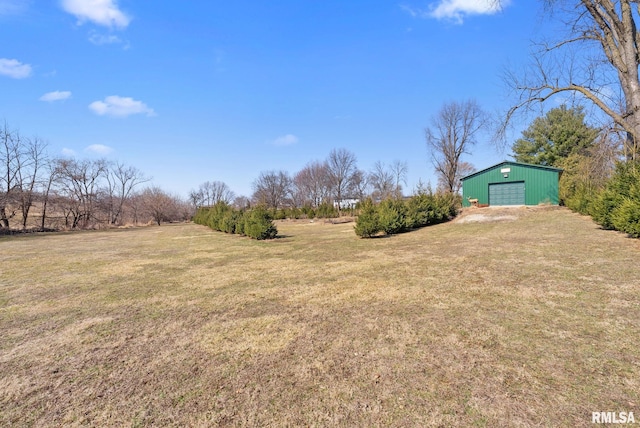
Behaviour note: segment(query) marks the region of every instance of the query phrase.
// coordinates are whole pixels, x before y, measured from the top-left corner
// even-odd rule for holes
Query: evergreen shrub
[[[377,209],[378,213],[378,220],[380,228],[387,235],[399,233],[405,229],[406,209],[405,203],[401,200],[393,199],[387,199],[380,203]]]
[[[632,236],[639,237],[640,221],[637,214],[640,209],[640,162],[628,161],[618,163],[613,177],[609,180],[605,189],[595,199],[590,208],[590,213],[593,219],[605,229],[613,229],[626,232]]]
[[[369,238],[375,235],[381,231],[377,208],[371,199],[367,199],[360,204],[360,214],[357,218],[356,222],[355,231],[356,235],[360,237]]]
[[[333,205],[326,202],[324,202],[319,205],[315,211],[315,216],[318,218],[334,218],[338,217],[338,211]]]
[[[205,207],[198,209],[193,219],[194,223],[207,226],[214,230],[229,233],[244,235],[260,240],[265,239],[271,239],[277,237],[277,229],[273,222],[273,218],[267,210],[261,207],[258,207],[248,211],[238,210],[222,202],[210,207]]]
[[[430,193],[422,192],[405,201],[398,199],[388,199],[376,205],[369,199],[360,204],[360,213],[356,221],[355,232],[359,237],[370,238],[383,231],[386,235],[399,233],[418,228],[447,221],[456,216],[461,203],[461,196],[444,193]]]
[[[245,216],[244,233],[245,235],[258,240],[272,239],[277,236],[277,229],[273,222],[273,219],[269,211],[261,207],[256,207],[250,211],[249,210]]]

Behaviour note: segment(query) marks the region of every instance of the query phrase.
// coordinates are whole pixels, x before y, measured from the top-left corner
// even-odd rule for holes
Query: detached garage
[[[462,178],[463,198],[463,206],[471,206],[470,200],[479,204],[487,204],[491,206],[520,205],[559,204],[559,180],[562,170],[557,168],[506,161]]]

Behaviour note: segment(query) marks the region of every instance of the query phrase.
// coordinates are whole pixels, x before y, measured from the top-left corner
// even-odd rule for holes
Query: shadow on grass
[[[293,238],[295,236],[293,235],[285,235],[279,234],[272,240],[284,240],[289,238]]]

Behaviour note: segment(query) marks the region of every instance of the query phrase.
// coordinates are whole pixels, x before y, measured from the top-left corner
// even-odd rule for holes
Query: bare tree
[[[47,216],[47,211],[49,204],[51,192],[60,175],[60,169],[58,168],[59,162],[56,160],[47,159],[43,167],[45,174],[42,183],[42,205],[40,226],[43,231],[45,229]]]
[[[207,181],[199,186],[198,190],[192,190],[189,195],[190,201],[194,204],[196,208],[199,206],[212,206],[220,202],[231,203],[236,196],[226,183],[219,181]]]
[[[159,226],[165,221],[169,219],[172,208],[172,201],[170,196],[160,188],[155,186],[146,189],[142,192],[143,204],[148,213],[157,224]]]
[[[219,202],[223,202],[228,204],[232,202],[235,196],[234,192],[232,191],[226,183],[219,181],[214,181],[210,183],[207,183],[209,191],[211,195],[211,200],[214,205]]]
[[[286,171],[267,171],[260,173],[259,177],[254,181],[253,186],[254,193],[253,198],[256,203],[266,205],[268,208],[277,209],[283,206],[290,195],[292,190],[292,180]]]
[[[353,179],[354,174],[357,169],[357,163],[356,156],[351,152],[345,149],[333,149],[330,153],[327,162],[329,178],[335,201],[337,204],[339,212],[342,200],[345,196],[345,193],[350,186]]]
[[[26,228],[36,206],[40,207],[38,220],[40,228],[65,226],[69,228],[87,228],[102,224],[117,224],[123,221],[127,208],[131,213],[136,224],[139,219],[152,218],[156,221],[182,220],[191,216],[192,210],[188,204],[179,197],[164,193],[158,188],[153,188],[144,195],[134,194],[136,187],[149,180],[138,169],[119,163],[109,163],[105,160],[51,159],[46,152],[46,143],[39,137],[23,138],[17,130],[11,130],[6,123],[0,129],[0,228],[12,227],[9,220],[18,212],[22,213],[21,228]],[[231,200],[234,195],[224,183],[214,182],[208,188],[213,198]],[[155,205],[150,200],[163,202]],[[148,208],[146,214],[142,208]]]
[[[245,196],[241,195],[235,197],[232,203],[232,205],[236,208],[240,210],[243,210],[251,207],[251,203],[250,199]]]
[[[369,174],[369,180],[373,189],[373,198],[377,201],[388,199],[394,194],[394,176],[392,171],[386,167],[384,163],[378,160],[374,165],[372,170]]]
[[[330,193],[330,185],[328,171],[328,167],[326,162],[315,161],[308,164],[294,176],[293,182],[300,200],[301,204],[309,203],[312,207],[317,207],[326,200]]]
[[[107,170],[107,164],[103,159],[94,161],[84,160],[80,161],[73,159],[63,159],[58,161],[58,165],[62,186],[62,190],[68,201],[67,211],[72,220],[71,225],[66,224],[72,228],[87,228],[92,222],[97,220],[96,215],[96,209],[100,191],[100,182]]]
[[[350,195],[362,201],[368,196],[369,190],[371,186],[369,176],[364,170],[356,169],[353,174],[351,179],[350,186],[347,190]]]
[[[0,131],[0,227],[6,228],[10,227],[9,220],[19,210],[22,215],[21,227],[26,229],[29,213],[36,199],[42,166],[47,161],[46,146],[43,140],[37,137],[29,138],[23,138],[18,131],[10,130],[6,123]]]
[[[637,159],[640,139],[640,85],[638,68],[640,61],[640,35],[637,31],[640,7],[637,0],[544,0],[550,12],[557,8],[564,8],[561,15],[570,17],[563,24],[569,33],[553,43],[542,43],[533,56],[533,74],[507,73],[508,83],[517,94],[517,102],[507,113],[499,131],[502,137],[509,122],[518,111],[524,111],[536,104],[542,103],[559,94],[573,94],[579,102],[586,101],[600,109],[611,122],[611,128],[625,134],[624,154],[627,159]]]
[[[21,148],[18,142],[18,137],[17,133],[9,129],[5,121],[3,128],[0,129],[0,227],[5,228],[9,228],[9,219],[15,215],[15,210],[11,210],[11,203],[14,202],[14,198],[16,191],[20,187],[19,178],[20,152]]]
[[[23,142],[23,149],[18,159],[18,168],[17,173],[19,186],[18,201],[22,216],[22,228],[26,229],[30,210],[36,200],[38,187],[41,183],[41,177],[43,166],[47,161],[46,144],[42,139],[35,137]]]
[[[108,165],[105,174],[105,180],[107,184],[107,207],[109,223],[114,225],[121,221],[125,202],[130,196],[136,187],[145,182],[151,180],[144,176],[143,172],[132,166],[127,166],[123,163],[117,162],[117,163]]]
[[[455,186],[452,192],[456,193],[460,191],[462,187],[462,183],[460,179],[464,177],[475,172],[476,168],[470,163],[462,161],[459,165],[457,175],[461,178],[455,181]],[[449,191],[448,182],[445,181],[445,177],[442,175],[438,175],[437,190],[441,192],[445,192]]]
[[[188,197],[188,199],[192,205],[194,209],[196,209],[201,206],[205,205],[204,202],[204,196],[203,192],[199,189],[197,190],[193,190],[193,189],[189,192]]]
[[[443,183],[444,191],[454,193],[459,187],[461,158],[463,154],[470,154],[470,149],[476,142],[476,135],[486,124],[485,114],[475,101],[470,100],[462,103],[452,102],[444,104],[438,114],[431,119],[432,126],[426,129],[426,137],[427,145],[439,182]]]
[[[143,192],[137,191],[130,195],[126,202],[127,210],[130,214],[132,223],[135,225],[141,224],[140,223],[143,218],[143,214],[145,207],[145,202]]]
[[[144,207],[149,217],[159,226],[164,222],[170,221],[183,220],[186,214],[183,208],[184,202],[177,197],[166,192],[157,186],[145,188],[140,195]]]
[[[616,162],[619,158],[620,146],[622,145],[618,139],[619,134],[615,133],[611,134],[601,132],[596,140],[594,145],[590,148],[587,157],[586,155],[588,168],[581,175],[589,180],[592,188],[599,189],[603,188],[615,169]]]
[[[403,192],[402,183],[406,186],[407,182],[408,166],[406,162],[398,160],[394,160],[391,165],[390,168],[395,180],[395,186],[394,190],[396,197],[400,198],[403,196]]]

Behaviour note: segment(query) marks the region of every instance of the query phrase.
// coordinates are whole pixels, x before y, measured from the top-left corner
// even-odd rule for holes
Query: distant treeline
[[[145,224],[151,222],[179,221],[189,219],[193,213],[193,208],[178,196],[172,195],[155,186],[145,186],[150,180],[137,168],[117,162],[111,162],[104,159],[91,160],[68,157],[51,157],[47,151],[47,144],[38,137],[27,138],[4,124],[0,129],[0,228],[4,234],[14,230],[40,230],[83,229],[118,226],[129,224]]]
[[[103,159],[80,159],[73,157],[52,157],[47,152],[47,144],[38,137],[28,138],[4,125],[0,130],[0,229],[7,233],[13,230],[39,230],[86,229],[187,220],[191,218],[216,230],[246,235],[258,239],[268,239],[278,234],[272,220],[288,218],[331,218],[346,215],[357,216],[361,205],[380,203],[374,226],[368,225],[363,236],[379,232],[392,233],[442,221],[440,211],[448,212],[449,208],[438,207],[444,196],[422,195],[437,207],[421,219],[410,201],[404,209],[402,184],[406,185],[407,163],[396,160],[388,165],[378,161],[369,173],[358,168],[355,154],[345,149],[333,149],[324,161],[312,161],[292,176],[287,171],[262,171],[254,182],[252,197],[238,196],[223,181],[206,181],[190,193],[187,200],[171,194],[156,186],[147,185],[151,180],[135,167]],[[395,211],[401,218],[402,227],[394,226]]]
[[[189,193],[189,199],[194,206],[212,206],[221,201],[239,208],[260,205],[271,211],[275,218],[324,217],[338,216],[346,209],[351,215],[356,202],[371,197],[375,202],[394,197],[402,197],[408,171],[407,163],[397,160],[387,164],[377,161],[370,172],[358,168],[356,155],[345,149],[333,149],[326,159],[311,161],[300,170],[292,174],[283,170],[273,170],[261,171],[253,183],[253,192],[250,197],[238,196],[222,181],[207,181]]]

